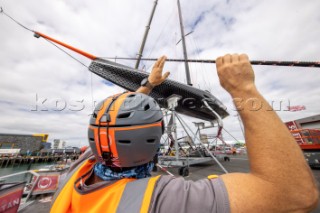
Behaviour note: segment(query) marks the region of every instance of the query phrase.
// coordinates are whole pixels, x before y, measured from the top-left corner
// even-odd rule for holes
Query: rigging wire
[[[179,43],[179,41],[181,41],[180,27],[179,20],[179,15],[176,11],[175,13],[176,8],[174,8],[173,13],[174,11],[174,16],[173,29],[176,29],[173,31],[175,31],[173,40],[174,48],[174,56],[179,58],[183,57],[183,53],[180,48],[182,48],[178,45]],[[185,84],[187,83],[186,81],[185,70],[186,69],[182,68],[182,63],[180,67],[180,65],[175,66],[177,70],[174,72],[175,74],[176,72],[178,81],[179,81]]]
[[[38,35],[36,31],[32,30],[16,20],[8,14],[5,12],[4,11],[2,7],[0,9],[0,13],[2,13],[17,24],[23,28],[33,33],[34,33],[34,37],[38,38],[42,36]],[[48,42],[66,54],[70,57],[74,59],[74,60],[78,62],[87,68],[89,67],[83,63],[79,60],[63,49],[51,41],[46,38],[42,37],[43,38]]]
[[[196,54],[197,58],[195,59],[200,59],[200,52],[201,52],[197,41],[194,36],[194,34],[191,34],[191,39],[193,42],[196,50]],[[204,75],[207,76],[208,70],[204,65],[204,64],[201,63],[198,67],[199,67],[202,72],[206,74]],[[204,80],[206,84],[206,89],[211,92],[212,90],[210,82],[209,83],[206,76],[204,79]]]
[[[186,83],[185,82],[184,80],[183,80],[181,72],[178,71],[173,73],[176,73],[178,81]],[[175,45],[174,51],[174,55],[175,57],[179,57],[181,56],[177,54],[180,53],[182,53],[176,49],[178,49],[177,45]],[[176,31],[174,35],[174,39],[176,42],[177,38],[177,34],[178,35]]]
[[[156,41],[153,45],[151,49],[148,54],[145,54],[148,55],[148,57],[150,57],[158,43],[161,39],[160,39],[162,35],[164,32],[165,27],[167,26],[174,13],[174,8],[172,5],[172,10],[171,14],[167,19],[165,22],[165,25],[163,26],[161,31],[159,35],[156,40]],[[149,65],[146,69],[146,70],[150,70],[148,69],[153,65]]]
[[[89,67],[85,64],[75,57],[59,46],[51,41],[45,38],[44,38],[45,40],[54,46],[59,50],[61,51],[79,63],[88,69]],[[91,71],[90,74],[90,85],[91,105],[92,111],[93,111],[95,107],[93,92],[93,75],[92,77],[93,73]],[[36,37],[36,34],[35,35]]]
[[[230,135],[235,141],[240,141],[238,140],[228,131],[223,127],[222,129]]]
[[[190,68],[190,73],[192,80],[195,85],[201,85],[198,83],[203,83],[204,82],[205,86],[207,84],[206,81],[204,81],[202,82],[201,81],[197,71],[198,69],[197,64],[193,63],[191,63],[189,64]],[[195,58],[198,59],[198,56],[196,52],[195,52],[195,48],[194,44],[191,38],[186,36],[189,35],[190,37],[190,33],[187,33],[185,36],[186,43],[188,44],[188,50],[189,54],[191,52],[194,56],[195,55]],[[196,53],[194,55],[194,52]],[[190,47],[191,45],[191,49]]]
[[[95,106],[93,94],[93,79],[92,74],[94,73],[90,72],[90,86],[91,96],[92,108],[92,112],[94,112],[95,108]]]
[[[28,28],[19,22],[17,21],[12,17],[6,13],[4,11],[2,7],[0,9],[0,13],[2,13],[17,24],[21,26],[23,28],[29,31],[34,32],[36,32]]]
[[[76,58],[65,50],[60,47],[51,41],[45,38],[44,38],[45,40],[54,46],[67,55],[82,65],[87,68],[89,67],[78,59]]]
[[[320,61],[313,61],[309,62],[303,61],[273,61],[257,60],[254,60],[250,61],[252,65],[266,65],[277,66],[281,66],[310,67],[320,67]],[[216,63],[216,61],[215,60],[203,59],[190,59],[186,60],[182,59],[168,59],[165,61],[172,62],[183,62],[204,63]],[[2,7],[0,7],[0,12],[9,18],[17,24],[27,30],[31,32],[35,33],[35,36],[38,37],[35,31],[28,28],[16,20],[6,13],[4,11]],[[63,50],[59,47],[58,48],[61,50],[71,57],[86,67],[88,67],[87,66]],[[136,58],[122,57],[117,57],[117,59],[128,60],[136,60]],[[155,61],[158,59],[154,58],[141,58],[141,60],[150,61]],[[107,57],[107,59],[114,59],[114,57]],[[54,45],[58,47],[54,44],[53,44]]]
[[[21,27],[30,32],[34,33],[34,37],[38,38],[42,36],[38,35],[36,31],[32,30],[21,23],[19,22],[15,19],[5,12],[4,11],[2,7],[0,7],[0,13],[4,14],[6,16]],[[65,50],[48,39],[43,37],[41,38],[43,38],[49,43],[51,44],[64,53],[82,65],[88,69],[88,66],[82,62],[78,59],[76,58]],[[92,73],[91,71],[90,78],[91,78],[90,83],[91,91],[92,103],[92,107],[94,110],[94,102],[92,80]]]
[[[194,63],[192,63],[188,65],[193,68],[189,70],[193,72],[189,73],[192,75],[192,81],[193,81],[195,85],[197,83],[200,90],[200,82],[201,76],[198,75],[198,72],[194,72],[196,70],[198,70],[198,64]],[[188,33],[189,37],[187,37],[186,38],[186,42],[193,45],[192,52],[195,52],[195,54],[194,54],[197,60],[199,58],[198,55],[197,49],[194,41],[193,37],[190,37],[194,33]],[[204,80],[204,86],[207,87],[207,81],[205,77]],[[201,73],[205,74],[204,72]],[[190,45],[189,46],[190,48]],[[189,50],[190,52],[190,49]]]

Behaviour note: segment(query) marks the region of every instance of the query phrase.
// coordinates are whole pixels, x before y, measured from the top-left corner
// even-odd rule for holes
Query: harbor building
[[[23,155],[27,155],[38,152],[44,147],[47,142],[48,136],[48,134],[29,134],[31,135],[23,134],[22,134],[0,133],[0,148],[2,151],[7,150],[11,150],[16,149],[14,150],[19,150],[19,153]]]

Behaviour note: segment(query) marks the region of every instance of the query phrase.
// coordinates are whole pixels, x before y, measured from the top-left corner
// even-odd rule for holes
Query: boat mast
[[[185,40],[184,28],[183,23],[182,15],[181,11],[180,0],[177,0],[179,16],[180,26],[181,34],[181,38],[183,49],[183,53],[185,62],[185,67],[187,83],[188,85],[192,86],[190,75],[190,73],[189,66],[187,61],[188,61],[186,45]]]
[[[154,3],[154,5],[149,19],[148,24],[146,27],[146,28],[142,42],[140,49],[138,54],[137,54],[138,56],[135,67],[135,69],[138,69],[139,67],[140,62],[144,48],[147,38],[150,27],[155,11],[158,1],[159,0],[155,0]]]

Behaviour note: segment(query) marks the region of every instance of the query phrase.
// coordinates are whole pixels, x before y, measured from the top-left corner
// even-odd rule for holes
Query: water
[[[0,168],[0,178],[3,176],[9,175],[20,172],[30,170],[37,170],[41,168],[43,168],[49,165],[53,165],[55,163],[51,162],[47,163],[48,162],[42,162],[44,163],[39,163],[25,164],[18,166],[11,167],[13,166],[9,166],[6,168]],[[17,176],[11,177],[5,180],[5,182],[11,182],[24,181],[29,178],[30,175],[21,175]]]

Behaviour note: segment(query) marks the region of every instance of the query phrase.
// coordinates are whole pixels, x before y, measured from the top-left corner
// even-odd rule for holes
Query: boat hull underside
[[[176,111],[179,113],[204,120],[211,121],[216,120],[216,118],[212,112],[205,107],[202,101],[205,99],[212,109],[223,118],[229,115],[221,101],[220,101],[210,93],[179,82],[167,79],[160,85],[154,88],[150,95],[152,97],[158,102],[161,107],[167,108],[167,103],[166,99],[170,96],[174,94],[181,96]],[[147,77],[148,77],[149,73],[135,69],[116,63],[100,58],[99,58],[91,62],[89,69],[90,71],[107,80],[117,85],[130,91],[134,91],[138,89],[142,80]]]

